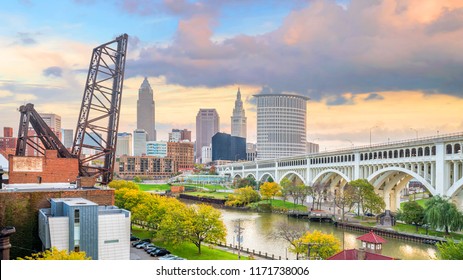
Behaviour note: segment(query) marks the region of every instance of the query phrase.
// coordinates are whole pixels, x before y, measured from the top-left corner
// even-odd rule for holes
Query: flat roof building
[[[60,250],[75,251],[85,251],[87,257],[90,257],[95,260],[130,260],[130,212],[115,206],[101,206],[91,201],[81,198],[50,198],[51,208],[43,208],[39,210],[39,236],[45,249],[55,247]]]

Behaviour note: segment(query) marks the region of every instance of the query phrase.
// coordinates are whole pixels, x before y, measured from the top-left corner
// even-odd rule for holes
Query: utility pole
[[[244,229],[245,228],[241,227],[241,219],[237,219],[236,221],[235,219],[235,227],[234,232],[236,235],[238,243],[238,259],[241,259],[241,244],[243,240],[243,236],[242,235]]]

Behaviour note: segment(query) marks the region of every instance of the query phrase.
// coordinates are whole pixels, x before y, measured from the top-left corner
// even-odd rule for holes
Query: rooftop
[[[355,249],[351,249],[347,250],[344,250],[334,255],[327,259],[328,260],[359,260],[359,255],[358,257],[359,250]],[[365,260],[394,260],[394,258],[393,258],[379,254],[368,252],[364,252],[366,257],[362,259]]]
[[[297,97],[303,99],[307,100],[306,101],[310,100],[310,98],[306,96],[294,93],[259,93],[252,96],[255,97],[271,96],[275,96],[292,97]]]
[[[85,205],[89,206],[93,205],[94,206],[98,205],[98,204],[83,198],[52,198],[51,200],[55,202],[62,202],[70,206],[81,206]]]
[[[356,238],[356,239],[369,243],[379,244],[386,243],[387,241],[378,235],[377,235],[372,231],[370,231],[370,232],[366,234]]]

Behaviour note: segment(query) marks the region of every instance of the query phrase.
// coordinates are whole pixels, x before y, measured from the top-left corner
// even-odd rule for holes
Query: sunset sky
[[[38,112],[61,114],[64,128],[75,129],[92,49],[124,33],[129,34],[129,41],[120,125],[120,131],[133,131],[136,127],[136,102],[139,87],[146,75],[155,93],[157,139],[167,141],[167,132],[174,128],[194,130],[196,114],[200,108],[216,108],[220,116],[220,130],[229,133],[231,116],[237,89],[241,88],[248,121],[248,142],[256,141],[256,107],[252,95],[262,92],[292,92],[309,96],[307,125],[308,141],[320,143],[321,151],[368,144],[370,134],[373,143],[401,140],[463,131],[463,1],[459,0],[296,0],[292,1],[270,0],[72,0],[55,1],[23,0],[3,2],[0,12],[0,127],[12,126],[17,134],[19,119],[18,107],[25,103],[34,103]]]

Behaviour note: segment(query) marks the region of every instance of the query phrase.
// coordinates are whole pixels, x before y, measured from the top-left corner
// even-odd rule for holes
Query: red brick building
[[[193,143],[189,142],[167,142],[167,157],[172,159],[176,162],[178,170],[192,170],[194,167],[194,147]]]
[[[46,150],[45,157],[27,157],[10,155],[8,158],[9,162],[9,184],[36,183],[45,183],[72,182],[76,181],[79,174],[79,163],[77,158],[58,158],[56,150]]]

